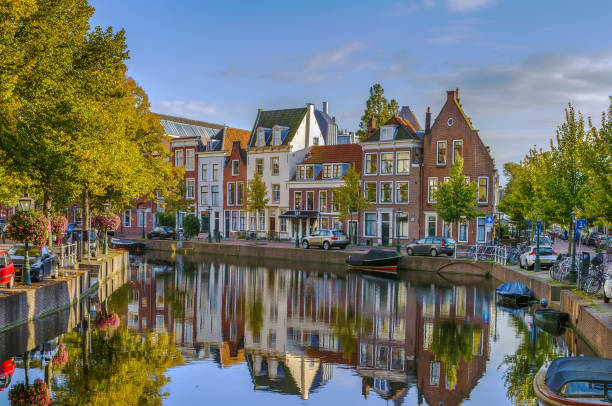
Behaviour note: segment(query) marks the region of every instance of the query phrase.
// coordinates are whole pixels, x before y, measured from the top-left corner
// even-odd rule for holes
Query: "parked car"
[[[14,264],[10,255],[7,250],[0,250],[0,284],[6,284],[9,289],[14,286],[15,273],[15,269]]]
[[[540,246],[552,246],[551,239],[547,236],[540,235],[539,237],[535,236],[533,239],[532,243],[533,245],[537,245],[537,242],[539,238],[539,240]]]
[[[349,243],[349,241],[344,231],[340,230],[332,230],[322,229],[313,232],[312,234],[303,238],[302,243],[303,248],[307,249],[311,246],[319,246],[326,250],[328,250],[333,247],[338,247],[344,250]]]
[[[612,244],[612,239],[608,239],[608,236],[604,234],[600,234],[597,238],[597,239],[594,246],[599,247],[602,249],[606,249],[606,246]]]
[[[147,233],[147,239],[175,239],[176,235],[175,231],[172,227],[166,226],[157,226],[159,227],[154,227],[151,231]]]
[[[448,257],[454,254],[456,242],[452,238],[434,237],[425,237],[414,243],[409,244],[406,249],[408,255],[426,255],[437,256],[440,254],[446,254]]]
[[[557,252],[549,245],[540,245],[539,250],[540,263],[542,268],[547,268],[552,266],[556,262],[557,258]],[[528,246],[526,250],[521,255],[519,259],[519,264],[521,268],[526,269],[533,269],[536,259],[536,253],[537,247],[535,244]]]
[[[32,247],[28,247],[28,253],[30,265],[30,276],[33,281],[41,281],[46,276],[50,276],[53,278],[57,278],[59,270],[59,264],[57,256],[53,252],[49,250],[47,246],[44,246],[39,249]],[[25,248],[24,244],[16,244],[8,251],[14,262],[16,268],[22,269],[24,262]]]
[[[96,257],[98,247],[98,243],[97,236],[95,232],[90,230],[89,237],[84,240],[89,241],[90,245],[91,254]],[[72,244],[73,243],[81,241],[81,236],[84,232],[84,230],[75,228],[70,235],[69,240]]]
[[[594,246],[596,241],[599,236],[599,232],[592,232],[590,233],[586,233],[581,237],[581,241],[583,245],[591,246],[593,245]]]

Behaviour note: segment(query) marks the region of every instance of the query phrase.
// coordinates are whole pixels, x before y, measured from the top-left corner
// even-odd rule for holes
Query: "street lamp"
[[[24,241],[24,264],[22,270],[22,280],[27,286],[31,286],[30,270],[29,253],[29,247],[28,241]],[[26,193],[23,198],[18,199],[19,207],[21,211],[27,211],[31,210],[34,206],[34,200]]]
[[[540,254],[539,250],[540,246],[540,239],[541,225],[540,214],[541,213],[537,212],[535,213],[536,219],[536,228],[537,226],[536,233],[536,256],[534,270],[537,272],[541,272]]]
[[[400,223],[400,218],[403,214],[402,210],[398,209],[396,213],[396,223],[397,235],[396,250],[399,255],[401,252],[400,232],[399,221]]]
[[[577,280],[577,275],[575,255],[576,245],[576,232],[575,228],[576,219],[575,217],[577,213],[575,212],[571,212],[572,221],[572,225],[570,229],[572,240],[573,247],[572,248],[572,261],[569,280],[570,284],[576,284]]]

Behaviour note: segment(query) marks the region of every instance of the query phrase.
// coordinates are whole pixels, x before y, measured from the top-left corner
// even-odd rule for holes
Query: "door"
[[[271,216],[269,221],[270,221],[269,227],[270,233],[275,233],[276,228],[275,225],[275,217],[273,216]]]
[[[202,213],[201,218],[201,231],[204,233],[208,233],[209,231],[210,222],[210,218],[208,214],[206,214]]]
[[[389,245],[390,237],[390,214],[388,213],[382,213],[381,216],[381,231],[382,245],[385,246]]]
[[[214,231],[217,232],[219,231],[219,212],[215,212],[215,227]]]
[[[229,238],[230,222],[230,213],[229,211],[225,211],[225,225],[224,230],[225,238]]]

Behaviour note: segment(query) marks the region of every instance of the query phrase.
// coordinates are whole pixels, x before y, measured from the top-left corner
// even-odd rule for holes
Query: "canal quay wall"
[[[586,340],[603,356],[612,358],[612,318],[610,312],[603,312],[585,302],[572,292],[570,286],[548,282],[548,272],[530,272],[512,268],[491,262],[475,262],[471,260],[440,257],[403,256],[398,266],[399,270],[413,270],[451,274],[493,277],[502,282],[516,281],[524,284],[530,288],[538,298],[545,298],[551,303],[562,310],[569,313],[572,322],[581,336]],[[248,244],[230,244],[206,243],[199,241],[165,241],[146,241],[149,249],[187,254],[197,254],[221,256],[236,256],[275,260],[343,265],[350,255],[360,255],[360,253],[337,250],[329,251],[318,249],[306,249],[286,247],[268,246],[263,242]]]
[[[129,256],[127,251],[112,251],[108,255],[100,256],[99,260],[81,262],[74,269],[61,268],[59,279],[46,278],[41,282],[35,282],[29,287],[17,285],[12,289],[0,288],[0,332],[6,331],[33,321],[64,310],[77,303],[84,297],[102,287],[100,300],[104,300],[115,288],[116,280],[122,279],[121,271],[127,272],[129,268]],[[112,289],[108,287],[110,281]]]

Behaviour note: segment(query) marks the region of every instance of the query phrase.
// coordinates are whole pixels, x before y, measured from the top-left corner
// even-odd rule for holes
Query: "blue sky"
[[[413,109],[422,123],[428,105],[436,115],[445,99],[445,90],[459,87],[461,102],[486,144],[490,145],[500,171],[504,162],[521,160],[531,145],[546,146],[564,117],[563,110],[569,101],[597,122],[612,93],[612,29],[609,23],[612,1],[426,0],[400,1],[226,1],[94,0],[96,11],[92,24],[126,29],[131,58],[128,62],[129,72],[149,94],[154,111],[250,129],[258,109],[299,107],[310,101],[319,106],[325,99],[341,127],[356,131],[371,84],[380,82],[386,95]]]

